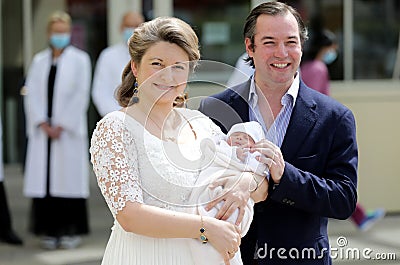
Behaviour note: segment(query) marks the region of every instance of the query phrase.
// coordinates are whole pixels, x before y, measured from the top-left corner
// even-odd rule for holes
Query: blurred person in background
[[[46,249],[65,248],[76,248],[81,242],[80,235],[89,234],[87,207],[86,203],[89,195],[89,177],[87,111],[90,97],[91,65],[89,54],[71,45],[71,17],[66,13],[59,10],[50,15],[47,26],[47,34],[49,47],[35,55],[29,69],[26,80],[27,93],[24,100],[28,140],[27,155],[24,176],[24,193],[26,197],[32,198],[32,204],[30,220],[30,231],[34,234],[41,237],[41,246]]]
[[[305,84],[323,94],[330,96],[330,78],[328,66],[337,59],[338,51],[338,46],[335,34],[329,30],[322,27],[323,23],[321,17],[317,16],[311,20],[309,31],[310,37],[304,48],[302,62],[300,66],[300,75]],[[360,203],[357,203],[356,208],[350,219],[359,230],[366,231],[385,216],[385,209],[379,208],[367,213],[364,208]]]
[[[330,95],[330,78],[327,64],[328,65],[334,62],[337,57],[337,45],[334,33],[326,29],[322,30],[310,30],[310,38],[305,47],[302,60],[300,67],[300,75],[305,84],[314,89],[326,95]]]
[[[97,110],[102,117],[108,113],[119,109],[120,107],[115,97],[114,93],[116,89],[121,82],[122,73],[127,61],[129,61],[130,57],[127,43],[130,37],[138,26],[144,22],[144,17],[139,13],[131,11],[125,13],[121,21],[120,28],[120,32],[122,36],[122,42],[118,43],[103,50],[100,55],[97,61],[93,79],[92,92],[92,98]]]
[[[7,201],[7,196],[4,185],[4,173],[3,162],[2,149],[3,151],[2,144],[2,124],[0,119],[0,242],[3,242],[14,245],[22,245],[23,241],[20,238],[14,231],[12,227],[12,223],[11,216]]]

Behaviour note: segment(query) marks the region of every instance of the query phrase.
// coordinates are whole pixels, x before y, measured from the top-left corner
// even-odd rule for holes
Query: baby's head
[[[248,122],[236,124],[230,129],[227,135],[227,143],[232,146],[238,146],[251,145],[265,138],[263,130],[261,126],[258,122],[253,121],[249,122]]]
[[[234,132],[228,136],[227,143],[231,146],[241,146],[253,144],[255,143],[254,139],[248,134],[243,132]]]

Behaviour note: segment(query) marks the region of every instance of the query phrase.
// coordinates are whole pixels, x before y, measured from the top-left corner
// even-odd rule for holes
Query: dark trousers
[[[2,180],[0,183],[0,235],[8,232],[11,230],[11,219],[10,212],[8,206],[6,193],[4,188],[4,184]]]

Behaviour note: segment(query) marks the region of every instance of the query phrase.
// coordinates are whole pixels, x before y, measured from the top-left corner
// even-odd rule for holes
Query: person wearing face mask
[[[48,41],[49,47],[35,55],[29,68],[25,84],[27,89],[24,102],[28,140],[27,154],[24,175],[24,195],[32,199],[32,204],[29,230],[35,235],[41,237],[41,246],[46,249],[65,248],[76,248],[81,242],[80,235],[84,235],[89,233],[86,202],[89,195],[89,177],[87,113],[90,95],[91,73],[91,63],[89,55],[85,52],[71,45],[71,17],[66,12],[56,11],[49,18],[47,26]]]
[[[123,15],[120,26],[120,31],[122,39],[122,42],[116,44],[105,49],[101,52],[97,61],[93,79],[92,92],[92,98],[97,110],[101,116],[105,116],[108,113],[119,109],[118,103],[113,93],[120,83],[121,75],[126,63],[130,58],[127,43],[135,28],[144,22],[144,18],[140,13],[129,11]]]
[[[310,38],[307,45],[305,46],[301,65],[300,66],[300,75],[304,82],[310,87],[326,95],[330,95],[330,78],[328,68],[327,66],[335,61],[337,57],[337,46],[336,37],[334,33],[326,29],[323,29],[319,26],[322,25],[319,18],[317,17],[312,20],[310,27]]]

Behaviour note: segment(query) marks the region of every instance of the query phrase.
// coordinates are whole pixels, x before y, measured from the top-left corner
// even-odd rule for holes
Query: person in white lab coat
[[[139,13],[131,11],[125,13],[121,20],[120,29],[123,41],[107,48],[102,51],[97,61],[93,81],[92,94],[92,98],[97,110],[101,116],[105,116],[108,113],[117,110],[121,108],[114,96],[114,92],[121,82],[122,72],[126,65],[130,59],[127,43],[135,28],[144,22],[144,17]]]
[[[49,47],[35,55],[28,72],[26,80],[27,94],[24,101],[27,126],[28,144],[25,172],[24,192],[25,196],[32,198],[32,210],[30,224],[30,231],[38,236],[42,236],[42,247],[48,249],[77,247],[81,241],[80,235],[89,234],[86,200],[89,195],[89,172],[88,149],[87,114],[90,95],[91,71],[91,64],[89,54],[70,45],[71,23],[71,17],[65,12],[57,11],[50,16],[47,28]]]
[[[14,245],[22,245],[23,241],[19,237],[12,228],[12,223],[10,211],[8,206],[7,197],[4,185],[4,170],[3,166],[2,145],[2,124],[0,119],[0,242],[2,242]]]

